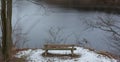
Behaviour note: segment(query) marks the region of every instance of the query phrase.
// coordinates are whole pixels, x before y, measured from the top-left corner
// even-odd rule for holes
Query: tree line
[[[119,9],[120,11],[120,0],[45,0],[46,3],[58,6],[60,7],[71,8],[79,10],[85,10],[83,11],[88,10],[88,11],[92,10],[93,12],[93,10],[97,11],[95,10],[100,11],[111,12],[120,13]],[[37,0],[35,1],[39,2],[41,1]]]
[[[109,5],[114,6],[112,5],[119,6],[120,6],[120,1],[118,0],[44,0],[49,3],[62,4],[69,4],[73,5],[71,4],[82,5],[101,5],[101,6],[105,5]],[[40,0],[35,0],[38,1]]]

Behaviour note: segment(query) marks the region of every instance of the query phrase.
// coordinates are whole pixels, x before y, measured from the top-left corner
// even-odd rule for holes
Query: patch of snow
[[[61,59],[57,57],[43,57],[41,54],[45,51],[41,49],[31,50],[31,49],[24,51],[22,51],[18,52],[15,56],[19,58],[24,57],[26,57],[26,60],[29,62],[117,62],[117,60],[108,58],[107,56],[104,56],[96,53],[92,51],[90,51],[87,49],[86,49],[79,47],[75,47],[78,49],[74,51],[75,54],[82,55],[78,58],[65,59]],[[57,50],[49,50],[50,53],[61,54],[67,54],[71,53],[71,51],[67,51]]]

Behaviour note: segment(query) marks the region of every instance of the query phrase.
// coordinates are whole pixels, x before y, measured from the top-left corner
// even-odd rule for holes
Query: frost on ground
[[[80,55],[80,57],[78,58],[73,58],[65,59],[61,59],[58,57],[43,57],[41,54],[45,51],[41,49],[32,50],[30,48],[29,50],[23,51],[18,52],[15,56],[19,58],[27,58],[25,59],[29,62],[118,62],[114,59],[111,59],[107,57],[96,53],[92,51],[90,51],[87,49],[86,49],[79,47],[75,47],[78,49],[74,51],[74,53]],[[58,54],[68,54],[72,52],[70,51],[65,51],[59,50],[61,51],[57,50],[51,50],[48,52]]]

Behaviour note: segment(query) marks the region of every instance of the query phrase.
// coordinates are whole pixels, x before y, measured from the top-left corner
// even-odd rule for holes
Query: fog
[[[26,1],[18,1],[13,4],[13,28],[17,20],[19,20],[19,22],[22,27],[24,33],[28,33],[27,37],[29,41],[25,47],[36,48],[41,48],[45,42],[45,39],[48,38],[48,30],[52,27],[59,27],[63,28],[63,33],[60,33],[64,36],[70,35],[66,43],[76,44],[75,39],[75,35],[79,36],[81,40],[82,39],[85,38],[89,41],[89,45],[87,46],[94,48],[98,50],[103,50],[110,51],[109,49],[113,48],[109,46],[108,43],[109,42],[106,38],[107,35],[106,32],[102,31],[98,29],[86,29],[86,25],[83,22],[86,20],[97,20],[97,17],[100,16],[104,17],[106,14],[107,13],[99,12],[89,12],[79,11],[72,9],[59,8],[55,6],[44,4],[46,3],[42,3],[43,6],[34,4],[30,2]],[[118,19],[120,18],[115,15],[112,15],[112,16],[117,18]]]

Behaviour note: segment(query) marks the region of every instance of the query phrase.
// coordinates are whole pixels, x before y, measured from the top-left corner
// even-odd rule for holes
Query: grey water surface
[[[20,20],[19,23],[21,24],[23,31],[23,32],[28,33],[27,36],[27,37],[29,40],[29,41],[25,47],[36,48],[41,48],[45,43],[45,39],[48,38],[49,38],[48,31],[51,27],[59,27],[63,28],[63,32],[60,34],[64,36],[70,35],[66,43],[76,44],[75,37],[75,36],[79,36],[80,39],[84,39],[83,38],[87,39],[89,44],[88,46],[95,49],[100,50],[110,51],[111,52],[116,53],[115,49],[109,45],[108,46],[109,41],[106,39],[107,33],[98,29],[86,29],[86,25],[83,23],[85,20],[96,21],[98,16],[102,16],[102,17],[106,15],[106,13],[94,11],[93,13],[92,11],[90,12],[78,11],[73,9],[69,9],[61,8],[55,6],[49,5],[43,2],[42,5],[37,5],[32,3],[28,1],[22,0],[24,1],[19,1],[14,4],[13,5],[13,26],[15,25],[16,21]],[[118,18],[116,19],[120,19],[118,16],[114,15],[111,16]],[[112,49],[113,51],[110,50]]]

